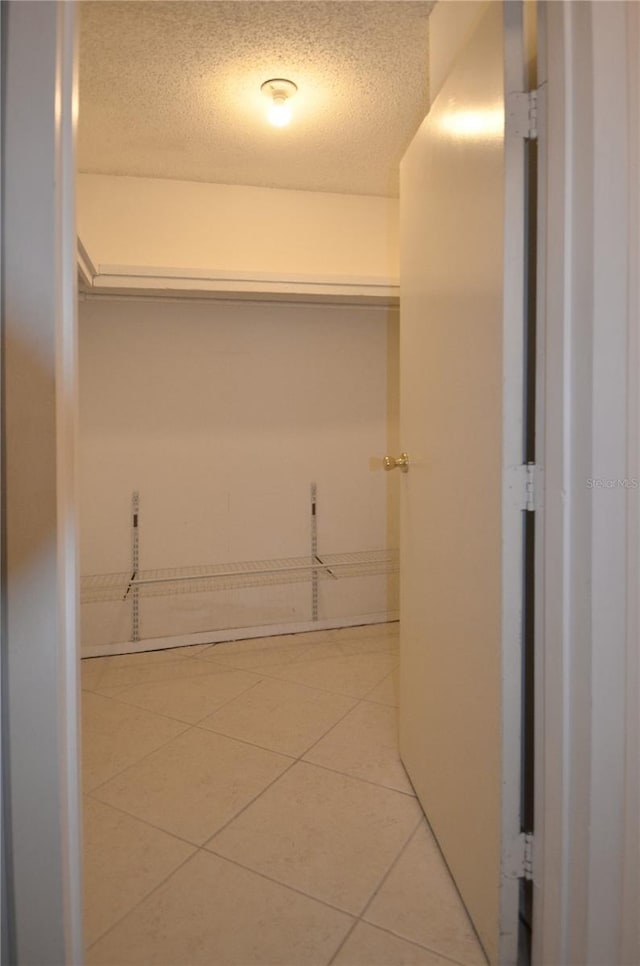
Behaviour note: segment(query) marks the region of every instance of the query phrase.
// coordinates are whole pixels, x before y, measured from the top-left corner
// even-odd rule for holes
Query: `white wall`
[[[140,490],[141,569],[165,568],[307,555],[310,543],[310,482],[317,482],[320,553],[383,548],[387,542],[387,480],[380,461],[387,444],[387,338],[393,339],[394,323],[382,308],[216,302],[131,301],[100,299],[80,302],[80,426],[81,568],[84,575],[130,569],[130,506],[132,490]],[[152,638],[222,628],[310,620],[309,582],[285,587],[186,595],[141,600],[141,637]],[[320,582],[320,618],[385,612],[389,584],[383,576]],[[83,646],[130,640],[130,601],[82,606]]]
[[[198,271],[256,273],[290,276],[397,279],[397,199],[141,178],[80,174],[78,178],[78,232],[94,263],[103,271],[106,266],[171,268]]]

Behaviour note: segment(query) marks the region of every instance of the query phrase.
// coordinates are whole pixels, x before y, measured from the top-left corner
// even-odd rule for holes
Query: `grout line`
[[[237,694],[227,699],[211,711],[206,712],[203,716],[196,721],[187,721],[183,718],[163,712],[156,711],[130,701],[126,700],[124,696],[119,695],[107,695],[101,694],[100,697],[110,698],[118,703],[173,721],[184,723],[192,727],[197,727],[200,723],[220,710],[225,706],[254,688],[263,680],[257,675],[252,676],[258,678]],[[128,688],[126,693],[134,687],[141,686],[147,686],[147,684],[163,684],[171,681],[171,679],[163,679],[162,681],[152,682],[141,682]],[[184,680],[194,680],[207,679],[212,676],[204,674],[181,679]]]
[[[355,705],[350,709],[315,742],[298,756],[268,747],[249,740],[230,735],[202,726],[202,722],[192,725],[192,728],[222,737],[259,750],[283,757],[291,759],[293,764],[299,763],[316,767],[334,774],[375,787],[391,791],[412,799],[418,800],[414,791],[407,791],[340,770],[321,763],[306,759],[308,752],[353,711],[357,708],[361,701],[357,701]]]
[[[270,788],[285,775],[298,763],[297,759],[293,759],[288,767],[286,768],[278,775],[266,786],[248,802],[231,818],[219,828],[203,843],[201,847],[208,850],[208,845],[224,830],[253,804]]]
[[[447,873],[449,880],[455,891],[466,916],[472,932],[475,937],[481,952],[488,965],[488,960],[485,953],[484,948],[474,922],[467,908],[466,903],[449,865],[449,864],[435,832],[425,812],[424,814],[424,820],[427,828],[434,842]]]
[[[237,694],[223,702],[214,709],[206,714],[196,722],[194,723],[194,727],[198,727],[205,720],[214,715],[223,708],[232,703],[238,698],[242,697],[262,683],[262,679],[255,675],[259,678]],[[203,730],[211,730],[209,729],[200,729]]]
[[[81,685],[81,689],[80,687],[81,694],[99,694],[101,693],[85,685]],[[100,695],[103,696],[105,695]]]
[[[309,765],[352,780],[361,782],[364,784],[394,792],[407,798],[417,801],[417,797],[413,791],[404,791],[393,786],[388,785],[348,773],[314,761],[300,758],[300,762],[305,765]]]
[[[473,966],[468,962],[454,958],[449,954],[443,953],[441,950],[426,946],[414,939],[410,939],[406,936],[396,932],[389,928],[359,917],[354,925],[354,929],[359,923],[377,929],[393,937],[439,957],[457,966]]]
[[[353,923],[351,927],[341,941],[337,947],[327,964],[327,966],[332,966],[334,963],[336,958],[339,954],[356,928],[358,924],[361,920],[358,917]]]
[[[193,846],[194,850],[191,854],[158,883],[144,896],[132,905],[131,908],[114,922],[89,945],[85,949],[85,954],[104,938],[124,920],[137,909],[174,875],[190,861],[199,850],[197,846]]]
[[[146,665],[144,659],[134,663],[128,662],[120,665],[106,663],[113,661],[119,657],[136,656],[157,653],[156,651],[150,651],[146,652],[139,652],[134,655],[108,655],[92,658],[80,658],[80,671],[84,662],[92,662],[92,664],[87,666],[87,670],[92,667],[97,670],[101,670],[103,673],[110,670],[123,670],[141,668],[148,666],[159,667],[192,661],[200,658],[204,652],[197,654],[184,655],[172,657],[166,660],[156,662],[151,665]],[[179,648],[176,650],[183,650]],[[163,653],[170,653],[166,651]]]
[[[394,706],[385,705],[379,702],[374,702],[368,701],[366,697],[363,697],[358,699],[354,699],[356,702],[352,708],[347,712],[316,741],[302,754],[305,756],[336,727],[347,717],[359,707],[364,704],[374,704],[375,706],[390,707]],[[380,685],[374,685],[373,691]],[[331,769],[327,766],[323,766],[331,770],[338,771],[335,769]],[[341,774],[350,774],[343,772],[337,772]],[[303,756],[302,760],[306,760]],[[365,781],[367,779],[361,779]],[[388,785],[383,787],[389,787]]]
[[[98,693],[94,691],[94,687],[99,686],[99,683],[104,673],[102,670],[99,676],[97,685],[93,685],[90,687],[83,683],[83,678],[82,674],[78,674],[78,684],[79,682],[81,692],[88,691],[94,693]]]
[[[156,681],[140,682],[122,686],[122,690],[117,694],[107,694],[97,691],[92,693],[104,699],[113,701],[129,708],[133,708],[164,719],[187,724],[194,727],[198,722],[187,721],[160,711],[152,710],[124,699],[124,695],[134,688],[170,683],[177,679],[164,678]],[[262,679],[253,672],[241,672],[236,669],[225,670],[221,673],[245,673],[250,674],[259,679],[253,682],[237,695],[228,700],[232,700],[259,684]],[[188,681],[211,678],[212,674],[187,675],[179,680]],[[219,709],[217,708],[203,716],[200,721],[214,713]]]
[[[364,918],[369,908],[414,838],[418,835],[420,828],[423,822],[436,842],[425,814],[423,812],[416,827],[410,835],[369,899],[359,916],[359,920],[371,926],[382,929],[395,937],[409,942],[446,959],[459,966],[471,966],[462,962],[434,947],[426,946],[412,938],[396,932],[373,921]],[[484,953],[473,924],[458,892],[464,912],[468,920],[481,952]],[[458,891],[453,878],[447,866],[447,871],[450,881]]]
[[[275,750],[264,745],[261,745],[247,739],[233,736],[224,733],[202,725],[203,718],[199,723],[193,725],[193,728],[202,732],[247,746],[277,756],[289,759],[294,763],[299,760],[298,756],[287,752]]]
[[[141,680],[112,685],[107,685],[99,684],[98,687],[104,687],[114,689],[118,689],[122,694],[136,687],[160,684],[177,680],[191,680],[195,678],[207,678],[217,674],[236,672],[236,673],[242,669],[228,668],[210,661],[207,661],[205,666],[211,666],[211,671],[204,673],[187,673],[178,677],[168,676],[159,678],[155,680]],[[176,662],[167,662],[156,666],[159,667],[174,667],[177,665],[184,666],[199,659],[195,657]],[[102,694],[103,697],[112,697],[116,699],[117,695],[107,694]],[[104,669],[103,676],[107,673],[109,669]],[[141,666],[136,666],[135,670],[140,670]],[[115,671],[127,669],[114,668]],[[93,693],[101,694],[100,690]]]
[[[386,702],[380,701],[375,701],[369,697],[361,698],[362,703],[373,705],[377,707],[385,707],[389,709],[398,712],[398,704],[390,704]]]
[[[105,700],[112,701],[117,705],[121,705],[129,709],[138,710],[150,715],[175,722],[192,725],[192,722],[186,722],[182,719],[175,718],[162,712],[149,710],[124,699],[122,695],[131,688],[138,685],[123,686],[122,691],[117,694],[106,694],[97,691],[91,693]],[[165,679],[161,681],[147,682],[149,684],[161,684],[172,679]]]
[[[367,700],[370,694],[375,690],[388,678],[393,678],[394,672],[400,667],[398,662],[391,670],[379,683],[375,685],[363,696],[363,700]],[[372,702],[375,703],[380,703],[378,702]]]
[[[360,912],[359,919],[363,920],[366,913],[374,899],[378,894],[385,883],[407,849],[410,843],[417,834],[421,824],[424,820],[424,815],[421,814],[416,824],[401,847],[377,885],[372,892],[369,898]]]
[[[353,698],[354,704],[338,719],[318,738],[311,743],[302,753],[299,757],[299,761],[306,761],[305,756],[323,740],[332,731],[348,717],[353,712],[357,709],[361,702],[359,699]]]
[[[288,662],[283,661],[271,666],[294,665],[310,662],[329,660],[339,658],[355,657],[376,654],[383,654],[394,655],[398,653],[398,647],[388,645],[384,647],[373,647],[369,650],[365,650],[358,641],[341,641],[329,640],[316,645],[312,642],[302,642],[297,645],[293,643],[289,645],[282,644],[273,649],[284,649],[294,653],[298,648],[303,649],[302,656]],[[344,648],[348,649],[335,654],[320,656],[314,655],[314,646],[325,647]],[[225,660],[233,662],[233,653]],[[267,647],[262,650],[269,651]],[[236,642],[240,644],[245,642]]]
[[[308,764],[304,757],[308,752],[312,748],[320,741],[338,724],[353,711],[359,702],[355,699],[356,703],[343,714],[335,723],[328,727],[321,737],[315,740],[299,754],[294,754],[263,745],[257,743],[248,739],[242,738],[219,731],[209,727],[205,728],[202,723],[205,719],[193,726],[203,730],[250,746],[255,748],[286,757],[291,758],[296,762],[301,762]]]
[[[186,653],[198,649],[205,649],[212,645],[209,643],[200,644],[176,645],[168,648],[162,648],[150,647],[143,650],[121,653],[110,653],[99,655],[80,655],[80,661],[99,661],[122,657],[131,657],[154,654],[160,651],[166,654],[177,652],[184,654],[185,658],[192,657],[198,655]],[[118,643],[125,643],[123,642],[116,642],[112,645],[116,647]]]
[[[361,698],[351,695],[346,695],[338,692],[328,691],[315,685],[308,684],[269,675],[268,672],[262,669],[254,668],[256,669],[247,670],[246,673],[256,674],[260,674],[270,682],[274,682],[280,684],[285,684],[299,689],[303,691],[314,692],[325,696],[328,692],[331,695],[358,702]]]
[[[326,731],[297,756],[281,750],[270,747],[210,728],[201,726],[203,719],[193,727],[257,748],[275,754],[294,759],[294,761],[314,766],[344,777],[360,781],[366,784],[392,791],[416,799],[414,791],[406,791],[380,782],[376,782],[348,772],[342,771],[324,764],[313,761],[306,758],[310,751],[351,714],[363,703],[375,704],[371,702],[367,702],[363,699],[351,699],[355,702],[344,714],[326,729]],[[246,694],[252,687],[238,696],[239,697]],[[214,717],[218,710],[208,717]],[[385,707],[384,705],[375,705]],[[303,685],[299,686],[308,687]]]
[[[315,684],[313,685],[305,684],[289,677],[285,677],[282,673],[279,675],[264,670],[264,675],[275,680],[296,684],[306,687],[344,697],[348,697],[358,701],[364,700],[364,696],[319,686]],[[381,677],[366,694],[370,693],[391,673],[395,670],[397,665],[395,665],[391,668],[385,669]],[[297,667],[301,666],[303,662],[291,662]],[[279,667],[290,668],[291,664],[276,666]],[[348,657],[357,657],[361,655],[348,655]],[[329,658],[326,660],[335,660],[335,658]]]
[[[175,832],[166,829],[151,822],[147,819],[128,811],[121,805],[105,801],[97,797],[90,792],[85,792],[83,797],[91,799],[101,805],[112,809],[138,822],[177,840],[195,849],[201,848],[201,846],[187,839]]]
[[[323,647],[339,643],[331,640],[296,642],[293,638],[297,635],[291,635],[292,640],[288,641],[261,647],[257,650],[260,652],[268,652],[271,650],[281,650],[292,653],[301,650],[303,654],[306,652],[312,652],[314,648],[318,646]],[[219,642],[223,644],[239,645],[238,655],[242,655],[242,646],[251,642],[241,640],[233,642]],[[233,663],[234,656],[233,652],[229,655],[226,651],[224,657],[218,657],[218,660],[225,660]],[[215,655],[215,649],[218,645],[214,643],[211,647],[211,653]],[[303,658],[299,658],[290,663],[295,663]],[[271,640],[273,643],[273,638],[270,639],[266,638],[261,640]],[[243,657],[248,656],[244,653]]]
[[[297,887],[268,875],[268,874],[246,865],[236,859],[231,858],[215,851],[215,850],[203,847],[198,851],[202,851],[208,855],[212,855],[268,882],[291,891],[312,901],[318,903],[331,910],[347,916],[353,920],[354,927],[358,921],[358,914],[332,903],[327,900],[311,894]]]
[[[206,734],[213,735],[224,738],[230,741],[236,741],[241,744],[248,745],[252,747],[279,757],[291,760],[292,765],[296,763],[298,759],[284,753],[273,751],[240,739],[236,739],[211,731],[211,729],[202,728],[197,724],[186,724],[185,728],[139,759],[119,771],[108,779],[91,789],[86,789],[87,793],[92,793],[97,792],[112,781],[121,776],[127,771],[138,766],[156,752],[161,750],[173,740],[184,735],[189,731],[196,730]],[[181,723],[177,719],[166,718],[176,724]],[[132,707],[130,704],[125,706]]]
[[[135,761],[127,765],[97,785],[90,788],[85,788],[85,793],[93,793],[104,787],[104,786],[130,769],[136,767],[153,754],[163,748],[177,737],[184,734],[193,727],[183,722],[179,722],[175,719],[165,718],[176,724],[185,724],[184,728],[176,734],[163,741],[156,747]],[[83,771],[83,767],[81,762],[81,776]],[[130,705],[124,705],[127,707],[133,707]]]
[[[459,960],[437,948],[425,945],[419,942],[414,939],[410,939],[405,935],[395,932],[391,929],[366,920],[358,920],[366,924],[382,931],[398,939],[408,943],[439,957],[457,966],[474,966],[469,960]],[[484,953],[480,947],[481,952],[484,957]]]

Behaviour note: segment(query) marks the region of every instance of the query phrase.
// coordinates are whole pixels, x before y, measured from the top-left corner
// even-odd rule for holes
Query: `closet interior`
[[[398,313],[396,283],[389,267],[395,201],[388,199],[326,195],[321,222],[314,193],[80,174],[79,222],[85,257],[79,304],[80,358],[81,614],[84,657],[396,620],[398,615],[398,475],[384,472],[383,455],[396,447],[398,404]],[[199,265],[227,254],[222,269],[148,267],[164,221],[172,217],[171,207],[182,209],[181,237],[206,236],[193,242],[189,259]],[[294,271],[277,262],[265,244],[277,213],[297,241]],[[180,260],[173,237],[152,258],[161,265]],[[219,197],[231,193],[245,205],[239,211],[226,198],[229,226],[219,216]],[[230,256],[224,237],[240,231],[249,242]],[[213,238],[202,229],[207,221],[217,224]],[[341,271],[317,271],[321,263]]]

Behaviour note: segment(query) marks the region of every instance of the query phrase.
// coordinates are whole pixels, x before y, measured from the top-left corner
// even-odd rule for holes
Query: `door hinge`
[[[532,140],[536,140],[538,136],[538,90],[533,90],[526,92],[510,92],[506,98],[506,132],[516,137]]]
[[[523,509],[529,512],[535,512],[541,508],[541,471],[540,466],[532,462],[530,462],[524,465],[525,477],[525,484],[523,504]]]
[[[505,478],[506,490],[506,497],[512,507],[518,510],[523,510],[529,512],[534,512],[541,509],[542,503],[542,473],[541,468],[538,464],[532,462],[514,466],[508,468]]]
[[[531,833],[521,833],[518,837],[509,851],[504,871],[508,879],[524,879],[528,881],[533,881],[534,859],[534,835]]]
[[[532,833],[522,833],[521,837],[523,841],[523,849],[522,870],[519,877],[529,881],[533,881],[533,867],[534,837]]]

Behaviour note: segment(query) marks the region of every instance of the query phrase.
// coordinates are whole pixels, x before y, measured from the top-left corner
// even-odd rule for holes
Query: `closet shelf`
[[[336,580],[348,577],[374,576],[397,572],[399,568],[398,550],[369,550],[345,553],[323,554],[315,558],[309,556],[152,570],[141,570],[135,574],[128,572],[88,575],[81,578],[81,603],[93,603],[126,600],[134,590],[140,598],[276,585],[311,580],[315,574],[319,579]]]

